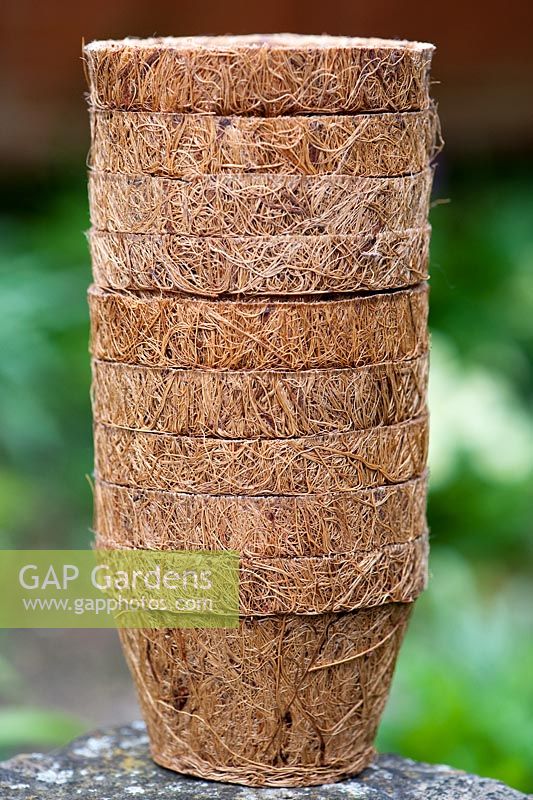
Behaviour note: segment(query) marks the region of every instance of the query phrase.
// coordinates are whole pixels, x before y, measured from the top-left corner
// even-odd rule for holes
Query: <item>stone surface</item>
[[[149,759],[147,734],[142,723],[136,722],[129,726],[106,730],[76,740],[66,747],[49,754],[20,755],[0,765],[0,799],[7,800],[63,800],[74,798],[82,800],[164,800],[186,798],[190,800],[446,800],[518,800],[529,797],[498,782],[467,774],[448,767],[419,763],[396,756],[382,755],[357,778],[334,784],[306,789],[254,789],[187,778],[158,767]]]

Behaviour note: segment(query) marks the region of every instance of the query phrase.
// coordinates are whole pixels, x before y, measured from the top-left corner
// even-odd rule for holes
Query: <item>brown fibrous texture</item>
[[[93,126],[89,185],[94,286],[90,291],[95,429],[95,528],[98,546],[155,550],[236,550],[239,554],[239,620],[236,629],[121,630],[122,644],[137,687],[155,760],[165,767],[201,777],[257,786],[306,786],[340,779],[367,766],[412,603],[426,585],[428,546],[425,517],[427,441],[427,278],[431,160],[441,146],[438,120],[428,92],[432,46],[410,42],[278,35],[98,42],[84,48]]]
[[[283,558],[324,555],[379,549],[386,545],[407,542],[417,537],[426,527],[426,502],[427,478],[425,474],[418,478],[399,484],[345,492],[329,492],[296,496],[235,496],[199,495],[119,486],[97,479],[94,486],[94,528],[112,547],[157,550],[234,550],[244,555]]]
[[[114,111],[92,112],[90,165],[94,169],[113,173],[140,174],[191,179],[199,175],[229,173],[341,174],[365,176],[392,176],[421,171],[426,168],[438,151],[439,141],[436,111],[432,108],[425,111],[405,113],[291,117],[225,117]]]
[[[94,357],[102,360],[123,362],[146,366],[246,370],[284,369],[291,370],[356,367],[381,362],[413,359],[427,352],[427,285],[391,293],[323,300],[207,300],[188,297],[122,294],[93,287],[88,291],[91,316],[91,350]]]
[[[407,287],[426,280],[428,273],[430,226],[417,229],[389,230],[352,236],[328,236],[191,237],[168,234],[126,234],[92,229],[88,235],[91,251],[94,282],[101,287],[122,290],[153,290],[210,296],[241,294],[252,296],[265,295],[295,295],[342,292],[377,291]]]
[[[267,174],[217,175],[199,177],[189,181],[149,176],[124,175],[93,171],[89,172],[89,201],[92,224],[98,229],[128,233],[169,233],[194,236],[230,236],[376,234],[384,230],[424,227],[427,223],[433,172],[428,169],[413,175],[400,177],[365,178],[343,175],[298,176]]]
[[[159,434],[94,424],[95,465],[97,477],[108,482],[133,487],[158,489],[199,494],[291,495],[314,494],[331,491],[345,491],[403,482],[422,475],[426,467],[428,427],[427,416],[409,422],[357,432],[333,433],[290,439],[255,439],[239,440]]]
[[[239,611],[242,616],[255,616],[289,614],[318,614],[328,612],[338,613],[377,606],[392,602],[413,602],[425,588],[427,576],[428,538],[425,533],[406,543],[386,545],[382,548],[363,552],[353,551],[341,554],[282,558],[253,556],[242,556],[239,561]],[[114,540],[108,540],[97,533],[96,548],[115,549]]]
[[[164,767],[205,778],[259,786],[304,786],[335,781],[362,770],[374,758],[373,740],[388,694],[396,660],[410,614],[411,604],[388,604],[379,607],[338,614],[242,618],[235,630],[121,630],[120,636],[148,728],[153,758]]]
[[[363,111],[404,111],[428,108],[429,104],[429,74],[434,47],[430,44],[393,40],[277,34],[260,36],[172,38],[94,42],[84,47],[90,103],[94,108],[165,112],[191,112],[267,116],[304,113],[351,113]]]
[[[225,438],[281,438],[303,436],[330,431],[358,430],[393,424],[420,416],[426,409],[428,357],[422,356],[411,361],[390,362],[357,368],[286,371],[238,371],[193,369],[185,370],[143,367],[121,363],[92,360],[92,406],[95,421],[121,427],[191,436],[219,436]]]

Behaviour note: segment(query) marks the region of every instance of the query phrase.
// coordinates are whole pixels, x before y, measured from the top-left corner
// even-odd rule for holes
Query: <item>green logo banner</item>
[[[0,584],[3,590],[0,605],[0,628],[152,628],[235,627],[238,623],[239,597],[239,554],[232,551],[178,551],[104,550],[91,551],[71,550],[0,550]]]

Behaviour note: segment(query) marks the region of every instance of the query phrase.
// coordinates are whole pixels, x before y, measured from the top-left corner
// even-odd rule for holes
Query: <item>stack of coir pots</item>
[[[95,42],[85,47],[92,134],[89,177],[94,285],[90,288],[95,436],[95,528],[102,546],[159,550],[237,550],[240,554],[240,622],[235,629],[127,630],[120,634],[147,722],[153,757],[165,767],[207,778],[254,785],[307,785],[331,781],[362,770],[372,759],[374,738],[411,608],[426,582],[427,320],[428,210],[438,126],[428,89],[432,45],[402,41],[279,35]]]

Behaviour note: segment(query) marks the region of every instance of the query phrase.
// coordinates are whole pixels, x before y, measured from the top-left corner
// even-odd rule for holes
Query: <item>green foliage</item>
[[[37,747],[54,747],[62,745],[83,732],[86,726],[81,721],[68,714],[33,707],[23,704],[24,696],[24,687],[18,673],[5,658],[0,657],[0,696],[5,704],[0,707],[0,759],[7,758],[22,749]]]
[[[25,706],[23,707],[5,707],[0,709],[0,758],[8,757],[16,750],[37,745],[41,747],[56,747],[66,743],[83,732],[85,727],[81,722],[65,714]]]
[[[533,229],[530,222],[533,217],[533,164],[511,163],[497,167],[485,165],[465,165],[448,174],[445,169],[438,170],[435,193],[439,198],[452,197],[452,203],[436,206],[433,211],[431,327],[457,343],[465,365],[479,364],[504,375],[511,381],[524,399],[531,399],[533,392],[533,282],[530,275],[533,262]]]
[[[0,427],[0,547],[38,547],[51,542],[58,546],[82,546],[86,541],[91,499],[83,476],[91,470],[90,416],[88,395],[89,369],[87,353],[88,329],[85,289],[89,279],[88,255],[82,231],[86,225],[86,203],[78,185],[73,188],[61,186],[48,197],[37,192],[40,202],[36,211],[17,209],[17,188],[7,187],[1,196],[12,200],[8,215],[5,210],[0,220],[0,372],[0,416],[10,422]]]
[[[533,788],[531,761],[533,648],[532,639],[533,465],[533,164],[491,164],[471,162],[437,170],[436,197],[453,199],[433,210],[431,321],[433,340],[431,395],[432,420],[430,521],[433,548],[431,589],[420,602],[400,660],[396,683],[380,738],[380,746],[420,759],[444,762],[494,776],[526,790]],[[83,231],[88,225],[83,175],[72,181],[63,177],[12,183],[0,193],[10,206],[0,210],[0,412],[5,423],[0,429],[0,543],[1,547],[87,546],[90,521],[90,491],[84,476],[92,470],[89,402],[88,329],[85,289],[91,273]],[[56,743],[71,733],[57,721],[18,707],[0,720],[1,746],[20,746],[38,733],[36,745]],[[0,660],[0,695],[9,699],[16,678]]]
[[[433,553],[431,589],[420,599],[400,657],[393,690],[379,737],[379,749],[395,751],[416,759],[445,763],[484,775],[495,776],[514,786],[527,790],[533,786],[533,765],[531,761],[531,743],[533,739],[533,684],[530,677],[533,659],[533,585],[519,576],[503,578],[495,566],[477,571],[454,551],[441,548]]]
[[[430,518],[435,544],[450,543],[476,561],[499,559],[504,569],[517,566],[533,568],[533,414],[533,234],[533,163],[490,164],[469,162],[449,172],[444,168],[437,171],[436,194],[439,198],[451,197],[453,202],[433,208],[431,323],[434,344],[431,401],[433,419]]]

